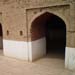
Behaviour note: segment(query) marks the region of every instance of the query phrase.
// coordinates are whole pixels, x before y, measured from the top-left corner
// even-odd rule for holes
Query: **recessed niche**
[[[0,15],[2,15],[2,12],[0,12]]]
[[[23,34],[23,31],[20,31],[20,36],[24,35]]]
[[[34,11],[34,14],[38,13],[36,12],[38,11]]]
[[[9,31],[7,29],[7,37],[9,35]]]
[[[40,9],[40,12],[42,12],[42,9]]]

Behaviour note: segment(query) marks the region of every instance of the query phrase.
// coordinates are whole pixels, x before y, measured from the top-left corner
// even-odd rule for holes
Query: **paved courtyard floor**
[[[13,59],[15,58],[6,57],[2,55],[2,51],[0,51],[0,75],[75,75],[75,73],[69,70],[65,69],[64,65],[64,61],[63,57],[60,57],[59,59],[58,55],[54,56],[53,53],[51,56],[50,54],[46,56],[45,57],[40,59],[33,62],[29,62],[21,60]]]

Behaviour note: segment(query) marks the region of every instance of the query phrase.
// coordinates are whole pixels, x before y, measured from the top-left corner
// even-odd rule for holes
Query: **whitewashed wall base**
[[[28,60],[28,51],[27,42],[19,41],[5,40],[3,40],[3,50],[4,48],[3,52],[5,56],[13,57],[16,58],[24,60]]]
[[[66,51],[65,60],[65,67],[72,70],[75,70],[75,48],[66,47]]]
[[[30,42],[29,43],[29,60],[32,61],[39,58],[44,56],[45,54],[46,56],[46,41],[45,37],[43,38],[42,38],[38,40]]]

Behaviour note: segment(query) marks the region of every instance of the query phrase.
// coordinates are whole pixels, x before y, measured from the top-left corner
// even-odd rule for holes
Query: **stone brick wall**
[[[67,46],[70,46],[75,47],[75,43],[74,45],[75,41],[74,39],[75,35],[75,13],[74,15],[75,9],[75,1],[73,0],[0,0],[0,13],[2,13],[2,17],[0,17],[0,22],[2,22],[3,36],[4,39],[12,40],[27,41],[29,40],[27,39],[28,37],[31,38],[30,32],[31,24],[31,20],[36,18],[34,17],[37,16],[39,15],[37,14],[42,14],[40,13],[48,11],[60,17],[65,21],[67,30]]]

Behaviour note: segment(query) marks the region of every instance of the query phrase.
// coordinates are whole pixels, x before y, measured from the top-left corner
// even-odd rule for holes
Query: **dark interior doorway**
[[[54,15],[53,15],[50,21],[49,19],[47,22],[46,29],[46,41],[47,49],[47,53],[52,52],[50,51],[63,53],[65,52],[66,40],[66,29],[65,24],[62,19],[61,19],[58,17]]]
[[[3,50],[3,38],[2,27],[1,22],[0,24],[0,51]]]
[[[36,18],[32,23],[31,31],[32,37],[32,41],[37,40],[44,37],[46,38],[46,53],[49,54],[60,54],[61,55],[62,53],[65,58],[65,54],[66,40],[66,26],[63,20],[59,17],[53,14],[47,12],[43,14]]]
[[[47,53],[53,54],[57,55],[52,57],[56,57],[56,56],[60,58],[59,55],[63,55],[62,58],[65,58],[65,54],[66,40],[66,26],[63,20],[57,16],[53,15],[51,19],[49,20],[50,19],[47,20],[46,31],[46,46],[47,50],[46,48]]]

